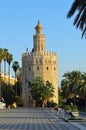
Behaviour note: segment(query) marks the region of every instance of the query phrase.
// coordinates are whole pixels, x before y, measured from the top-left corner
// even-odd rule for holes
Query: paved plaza
[[[0,110],[0,130],[86,130],[86,122],[82,122],[70,123],[64,121],[60,115],[54,114],[56,113],[52,110],[46,108],[42,109],[44,108],[18,108],[14,109],[8,109]]]

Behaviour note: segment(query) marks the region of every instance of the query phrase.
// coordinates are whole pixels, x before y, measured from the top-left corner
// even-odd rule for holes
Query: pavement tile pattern
[[[64,121],[59,117],[61,116],[56,116],[54,113],[47,109],[37,108],[19,108],[15,109],[8,109],[0,110],[0,130],[82,130],[78,128],[73,125],[71,125],[71,124]]]

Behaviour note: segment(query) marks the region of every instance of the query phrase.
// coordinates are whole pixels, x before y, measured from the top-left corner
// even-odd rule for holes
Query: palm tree
[[[15,73],[15,79],[16,79],[17,75],[17,71],[19,67],[19,65],[18,61],[14,61],[12,67]],[[16,80],[15,80],[16,88],[16,97],[17,95],[17,87]]]
[[[1,65],[3,58],[3,50],[4,49],[0,48],[0,102],[1,100],[1,94],[2,96],[1,91]]]
[[[7,56],[8,69],[9,82],[9,86],[10,84],[10,66],[13,59],[13,58],[12,54],[8,53]]]
[[[52,84],[53,83],[48,82],[45,84],[41,77],[36,77],[32,82],[31,87],[31,91],[30,89],[31,93],[31,94],[33,98],[33,99],[37,101],[38,104],[39,102],[42,106],[43,108],[44,106],[48,100],[49,100],[53,97],[54,93],[54,88]]]
[[[6,49],[3,49],[4,53],[3,57],[4,61],[4,75],[6,75],[6,64],[8,52],[8,49],[4,48]]]
[[[0,48],[0,75],[1,73],[1,65],[3,58],[3,50],[4,49]]]
[[[61,84],[62,88],[67,95],[66,94],[67,98],[70,98],[72,96],[73,90],[73,76],[72,72],[66,72],[66,74],[65,72],[63,76],[64,78],[61,82]]]
[[[20,82],[22,79],[22,68],[20,66],[18,69],[17,77]]]
[[[2,94],[1,89],[2,84],[1,86],[2,81],[2,78],[0,73],[0,102],[1,100]]]
[[[85,36],[86,38],[86,0],[74,0],[74,2],[73,2],[71,7],[67,15],[67,18],[71,18],[75,13],[77,13],[75,19],[74,18],[74,23],[73,23],[75,27],[76,25],[76,28],[79,28],[82,32],[82,37]]]
[[[4,48],[6,49],[3,49],[3,54],[4,66],[4,81],[5,81],[6,69],[6,63],[7,59],[8,49]],[[5,84],[3,84],[2,89],[2,94],[5,87]]]
[[[71,71],[73,72],[68,72],[63,75],[64,79],[61,81],[61,85],[63,92],[64,96],[65,94],[67,99],[69,98],[73,98],[74,100],[74,104],[75,106],[75,102],[76,94],[77,96],[79,91],[78,90],[78,86],[82,78],[82,73],[79,71]]]
[[[63,77],[64,77],[68,80],[67,81],[71,82],[69,83],[70,85],[69,84],[70,87],[70,91],[74,93],[75,95],[77,87],[79,82],[81,79],[82,73],[81,72],[76,70],[76,71],[69,72],[64,74]]]
[[[62,95],[66,97],[65,98],[69,99],[68,98],[70,97],[70,92],[71,94],[70,90],[69,86],[70,88],[69,84],[70,86],[70,82],[68,80],[64,79],[61,81],[61,83]]]
[[[18,69],[17,77],[19,85],[19,92],[20,94],[18,95],[21,95],[22,89],[22,68],[20,66]]]
[[[82,99],[84,99],[85,103],[85,110],[86,108],[86,73],[84,73],[82,74],[82,78],[81,82],[80,82],[78,87],[79,93]]]

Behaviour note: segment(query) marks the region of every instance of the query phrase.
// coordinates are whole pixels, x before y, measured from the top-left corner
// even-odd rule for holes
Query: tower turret
[[[38,22],[38,23],[35,28],[36,29],[36,33],[33,37],[33,42],[34,46],[33,44],[34,47],[34,51],[40,52],[40,53],[45,51],[45,36],[46,35],[42,34],[42,27],[39,21]]]
[[[38,22],[38,23],[36,27],[35,26],[36,32],[36,34],[42,34],[42,27],[39,21]]]

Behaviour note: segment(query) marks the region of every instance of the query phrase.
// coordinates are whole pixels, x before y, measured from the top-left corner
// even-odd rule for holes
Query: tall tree
[[[78,71],[74,71],[70,72],[66,72],[63,76],[64,78],[61,82],[61,87],[63,91],[63,94],[66,95],[67,100],[69,98],[74,98],[74,105],[75,103],[75,98],[77,94],[78,96],[79,91],[78,90],[78,86],[80,82],[82,79],[82,72]]]
[[[0,48],[0,75],[1,73],[1,65],[3,58],[3,50],[4,49]]]
[[[22,68],[20,66],[18,69],[17,76],[18,80],[20,80],[21,82],[22,78]]]
[[[48,100],[52,97],[53,97],[54,93],[54,89],[53,85],[49,82],[48,83],[44,83],[42,79],[40,77],[36,77],[33,81],[31,85],[31,94],[34,100],[37,100],[35,101],[41,103],[42,107],[44,107],[44,105],[47,101]]]
[[[12,67],[15,73],[15,79],[18,77],[17,76],[17,71],[19,67],[19,65],[18,61],[14,61]],[[16,87],[16,97],[17,95],[17,85],[15,80]]]
[[[6,70],[6,63],[7,59],[8,49],[4,48],[3,50],[3,54],[4,66],[4,80],[5,82]],[[5,84],[3,84],[2,89],[2,94],[5,87]]]
[[[79,94],[82,99],[84,99],[85,105],[85,110],[86,108],[86,73],[82,73],[82,79],[79,84],[78,89]]]
[[[8,69],[9,82],[9,86],[10,84],[10,66],[13,59],[13,58],[12,54],[8,53],[7,56]]]
[[[1,86],[2,78],[0,73],[0,102],[1,100],[2,95],[1,90]]]
[[[74,0],[74,2],[73,2],[71,7],[67,15],[67,18],[71,18],[75,13],[77,13],[75,19],[74,18],[74,23],[73,23],[75,27],[76,25],[76,28],[79,28],[82,32],[82,38],[84,35],[86,39],[86,0]]]
[[[4,53],[3,57],[4,61],[4,75],[6,75],[6,64],[8,52],[8,49],[4,48],[6,49],[3,49]]]
[[[1,65],[3,58],[3,50],[4,49],[0,48],[0,102],[1,100],[1,95],[2,97],[1,90],[1,82],[2,80],[1,77],[2,79],[1,74]]]
[[[17,77],[19,85],[19,93],[21,94],[19,94],[21,97],[22,89],[22,68],[20,67],[18,68]]]
[[[12,106],[13,102],[15,102],[16,98],[15,99],[15,94],[14,90],[10,89],[7,85],[7,88],[6,86],[3,94],[3,97],[6,103],[7,107],[10,105]]]
[[[62,94],[64,97],[68,99],[70,96],[70,92],[71,94],[70,89],[69,87],[70,83],[67,79],[63,79],[61,82],[61,88],[63,92]]]

